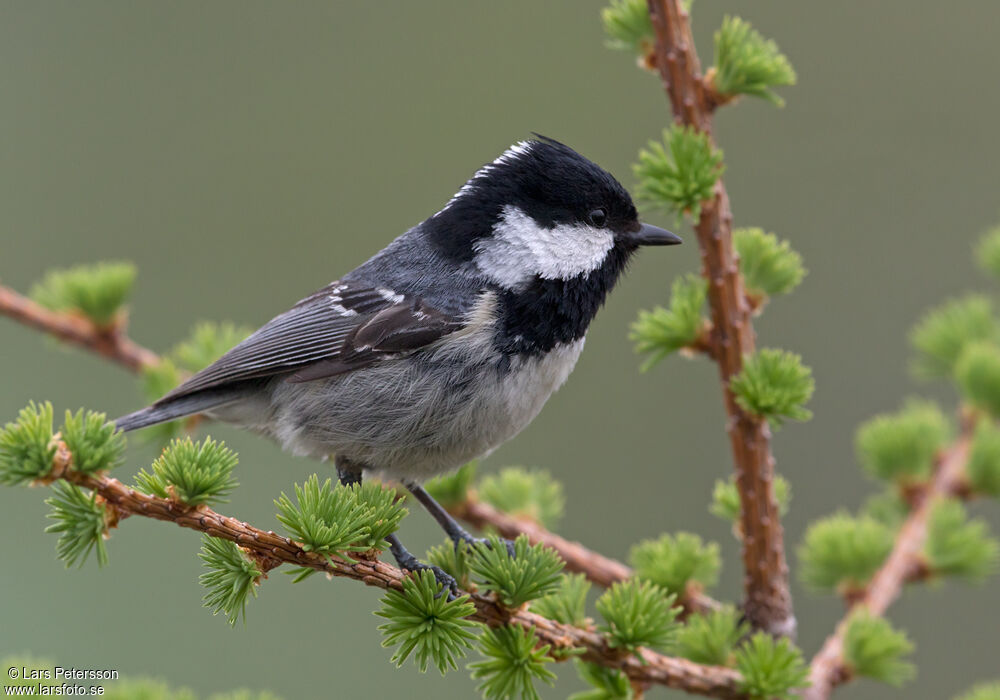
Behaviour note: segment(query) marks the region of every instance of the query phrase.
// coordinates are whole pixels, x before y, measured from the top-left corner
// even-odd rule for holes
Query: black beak
[[[675,234],[666,230],[646,223],[642,223],[637,231],[630,235],[631,241],[640,246],[651,246],[674,245],[682,243],[682,239]]]

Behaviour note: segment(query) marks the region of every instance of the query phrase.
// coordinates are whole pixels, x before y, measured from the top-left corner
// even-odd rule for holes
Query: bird
[[[639,220],[631,195],[610,173],[561,142],[534,133],[476,171],[442,209],[396,238],[369,260],[281,313],[211,364],[150,405],[114,421],[125,432],[199,413],[271,438],[291,454],[333,461],[341,484],[352,485],[368,475],[401,483],[435,518],[455,544],[478,542],[420,484],[491,452],[526,427],[570,374],[583,348],[588,326],[639,247],[681,244],[678,235]],[[405,570],[430,569],[440,583],[454,591],[456,583],[445,571],[419,561],[393,533],[387,539],[391,554]]]

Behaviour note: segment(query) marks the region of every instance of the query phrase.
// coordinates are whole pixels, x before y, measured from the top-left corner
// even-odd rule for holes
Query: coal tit
[[[431,513],[455,542],[472,538],[419,484],[490,452],[523,429],[568,376],[582,352],[587,327],[639,246],[680,244],[677,235],[639,221],[631,197],[613,176],[560,142],[540,137],[517,144],[477,171],[440,211],[395,239],[373,258],[274,318],[218,360],[146,408],[117,419],[118,428],[128,431],[198,413],[267,435],[293,454],[334,460],[342,483],[355,483],[367,472],[400,481]],[[400,565],[410,570],[424,568],[392,535],[389,546]],[[438,578],[453,588],[454,581],[437,569]]]

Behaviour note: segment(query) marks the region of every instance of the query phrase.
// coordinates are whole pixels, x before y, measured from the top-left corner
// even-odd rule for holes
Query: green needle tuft
[[[780,51],[774,41],[765,39],[747,22],[738,17],[726,16],[721,27],[715,34],[715,61],[713,85],[717,93],[724,96],[750,95],[765,99],[780,108],[785,102],[770,88],[778,86],[795,85],[796,75],[789,61]]]
[[[59,481],[52,485],[53,495],[44,502],[53,509],[47,516],[57,522],[46,528],[45,532],[58,533],[57,556],[69,567],[79,562],[82,567],[91,551],[95,551],[99,567],[105,565],[108,560],[104,539],[107,533],[105,506],[97,502],[95,493],[88,493],[77,485]]]
[[[552,685],[556,678],[555,674],[545,666],[554,660],[549,656],[550,645],[538,646],[538,641],[533,629],[529,629],[516,625],[507,625],[486,630],[480,637],[480,652],[486,659],[469,665],[473,679],[483,681],[477,688],[487,700],[504,700],[508,699],[539,700],[539,696],[534,686],[534,680],[540,680]]]
[[[480,588],[494,592],[506,608],[515,609],[527,602],[549,594],[557,588],[564,563],[555,551],[541,544],[531,545],[526,535],[521,534],[514,542],[514,558],[508,552],[505,541],[495,535],[488,535],[488,544],[477,545],[468,557],[468,567],[480,581]]]
[[[189,506],[199,506],[225,502],[229,493],[238,485],[231,473],[239,461],[237,455],[220,441],[215,441],[208,437],[196,443],[187,437],[183,439],[174,440],[152,464],[150,473],[142,469],[136,477],[137,485],[144,492],[183,503]]]
[[[477,490],[478,495],[481,500],[514,517],[529,520],[550,529],[554,528],[562,516],[565,500],[562,485],[545,470],[530,471],[522,467],[507,467],[495,476],[488,476],[481,481]]]
[[[745,358],[742,370],[730,380],[730,386],[739,404],[747,411],[769,420],[779,427],[786,420],[806,421],[812,417],[812,413],[804,407],[813,394],[815,384],[810,369],[802,365],[800,355],[781,350],[764,349]]]
[[[679,607],[673,607],[675,596],[667,593],[664,589],[650,582],[630,579],[614,584],[597,599],[596,606],[606,623],[599,629],[607,636],[609,645],[613,648],[621,648],[633,653],[640,645],[656,650],[666,648],[673,639],[678,627],[675,620],[680,611]]]
[[[736,651],[736,665],[743,677],[743,688],[755,700],[790,699],[793,691],[805,687],[808,683],[808,668],[804,662],[800,651],[786,638],[776,640],[765,632],[761,631],[756,633]]]
[[[403,591],[387,590],[382,600],[382,608],[374,613],[389,621],[378,628],[384,635],[382,647],[398,646],[391,660],[400,668],[412,655],[421,673],[425,672],[430,662],[444,675],[450,669],[457,669],[456,660],[464,658],[476,637],[474,633],[481,625],[466,618],[476,611],[467,594],[450,601],[430,570],[421,570],[403,580]]]
[[[31,289],[31,297],[41,305],[55,311],[76,312],[86,317],[99,327],[112,326],[132,289],[136,274],[135,266],[126,262],[105,262],[92,265],[77,266],[66,270],[51,271]]]
[[[666,591],[680,597],[685,595],[688,584],[692,582],[706,588],[715,585],[722,564],[717,543],[704,543],[698,535],[681,531],[675,535],[665,534],[655,540],[645,540],[632,547],[629,558],[638,578],[655,583]]]
[[[212,609],[213,615],[221,613],[225,614],[232,627],[239,618],[246,619],[246,604],[250,595],[256,597],[260,579],[263,573],[255,562],[244,554],[236,544],[228,540],[202,535],[202,546],[199,556],[207,570],[199,576],[199,583],[208,590],[203,599],[204,606]]]
[[[17,420],[6,424],[0,433],[0,484],[13,485],[29,482],[47,475],[51,471],[56,450],[56,446],[53,441],[53,409],[50,403],[37,404],[30,402],[28,406],[20,410]]]
[[[851,614],[844,639],[843,657],[850,674],[874,679],[896,687],[900,686],[915,676],[915,666],[902,658],[913,651],[913,646],[904,633],[895,630],[887,620],[872,616],[863,608]]]

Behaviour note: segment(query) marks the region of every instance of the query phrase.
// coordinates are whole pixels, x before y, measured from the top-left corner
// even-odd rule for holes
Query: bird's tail
[[[126,432],[196,414],[235,400],[238,396],[237,392],[227,391],[205,391],[168,400],[162,403],[157,403],[119,418],[114,421],[117,428]]]

